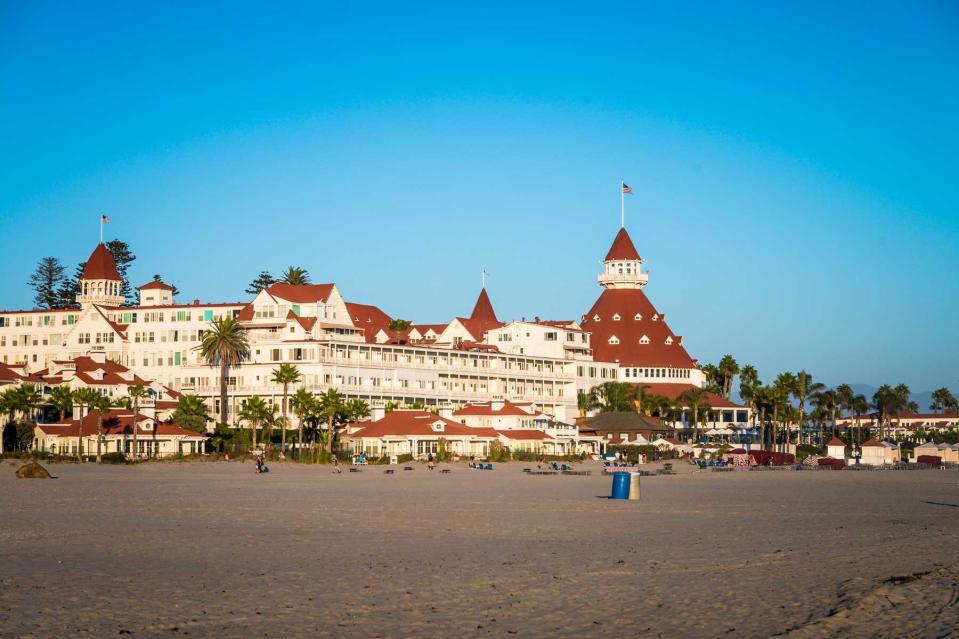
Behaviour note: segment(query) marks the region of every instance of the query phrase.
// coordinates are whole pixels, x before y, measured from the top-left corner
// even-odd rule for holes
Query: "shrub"
[[[826,450],[823,448],[808,444],[801,444],[797,448],[796,458],[801,461],[811,455],[822,457],[826,456]]]

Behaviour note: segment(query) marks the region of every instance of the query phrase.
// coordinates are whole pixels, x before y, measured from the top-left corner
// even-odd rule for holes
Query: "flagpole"
[[[622,228],[626,228],[626,182],[620,179],[619,184],[619,226]]]
[[[100,243],[101,245],[103,242],[103,215],[101,211],[100,218],[100,223],[99,227]]]

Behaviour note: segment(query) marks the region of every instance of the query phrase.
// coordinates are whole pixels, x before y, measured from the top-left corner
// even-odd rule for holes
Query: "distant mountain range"
[[[932,403],[932,391],[911,392],[910,399],[919,405],[920,412],[924,413],[931,412],[930,407]],[[866,384],[850,384],[854,392],[863,395],[871,402],[874,394],[879,388]],[[731,395],[731,399],[738,403],[742,403],[738,391],[734,391]],[[834,388],[834,386],[829,387]]]

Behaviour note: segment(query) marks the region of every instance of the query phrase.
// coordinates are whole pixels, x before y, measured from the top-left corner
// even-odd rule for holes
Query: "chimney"
[[[503,409],[505,405],[504,400],[493,400],[491,403],[491,410],[498,411]]]
[[[540,322],[541,324],[541,320],[539,316],[535,316],[534,319],[535,323],[539,324]]]

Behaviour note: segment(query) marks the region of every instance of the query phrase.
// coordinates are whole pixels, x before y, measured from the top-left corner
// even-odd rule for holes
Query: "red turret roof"
[[[680,337],[673,333],[641,289],[605,289],[582,322],[582,329],[590,332],[594,361],[617,362],[625,366],[692,368],[695,364],[681,343]],[[609,343],[614,336],[617,343]]]
[[[630,236],[623,226],[615,237],[612,245],[604,261],[617,260],[639,260],[641,259],[631,240]]]
[[[82,274],[81,279],[92,280],[113,280],[120,281],[121,278],[117,270],[116,264],[112,255],[103,243],[99,243],[86,262]]]
[[[496,315],[485,288],[483,288],[480,293],[474,306],[473,310],[469,319],[476,320],[480,320],[488,322],[498,322]]]
[[[154,289],[167,290],[173,290],[173,287],[159,280],[155,280],[148,283],[138,287],[138,290],[150,290]]]

